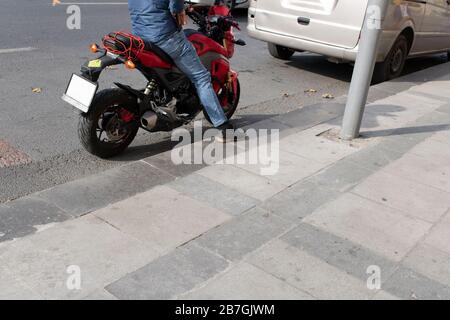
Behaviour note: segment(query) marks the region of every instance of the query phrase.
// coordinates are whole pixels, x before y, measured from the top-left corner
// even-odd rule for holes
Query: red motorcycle
[[[152,132],[172,130],[190,122],[203,110],[205,118],[209,121],[209,117],[203,109],[194,86],[189,80],[174,64],[171,58],[156,45],[125,32],[115,32],[103,37],[103,48],[95,44],[91,45],[91,52],[102,54],[99,58],[86,62],[81,69],[81,75],[73,74],[63,98],[67,102],[81,111],[78,129],[79,137],[82,145],[91,154],[104,158],[116,156],[125,150],[134,139],[140,128]],[[211,73],[213,86],[225,113],[228,118],[232,117],[238,106],[240,95],[240,86],[237,73],[231,69],[229,59],[233,57],[235,45],[245,45],[244,41],[234,39],[233,28],[239,29],[238,23],[232,18],[229,8],[223,5],[216,5],[207,10],[191,6],[187,10],[187,14],[199,28],[198,30],[188,29],[184,31],[188,39],[193,43],[202,62]],[[144,89],[135,89],[127,85],[115,82],[116,88],[108,89],[98,92],[98,79],[104,69],[123,63],[127,69],[139,71],[148,81]]]

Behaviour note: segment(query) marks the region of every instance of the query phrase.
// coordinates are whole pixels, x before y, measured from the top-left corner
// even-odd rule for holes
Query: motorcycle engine
[[[192,116],[193,118],[201,109],[201,104],[197,96],[195,95],[189,94],[185,94],[187,95],[181,95],[181,99],[179,103],[178,104],[177,109],[179,114],[187,114]]]

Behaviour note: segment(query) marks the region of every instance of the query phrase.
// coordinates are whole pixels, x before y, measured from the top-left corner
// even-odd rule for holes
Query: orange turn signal
[[[94,43],[90,45],[90,50],[92,53],[96,53],[98,52],[98,48],[97,44]]]
[[[130,60],[126,60],[128,61],[125,61],[125,66],[126,68],[131,70],[136,68],[136,66],[134,62]]]

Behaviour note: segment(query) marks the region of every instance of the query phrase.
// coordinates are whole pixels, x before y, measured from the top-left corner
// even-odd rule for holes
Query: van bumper
[[[248,34],[253,38],[264,41],[265,42],[272,43],[300,51],[306,51],[320,54],[338,59],[344,61],[355,61],[358,50],[358,46],[352,49],[343,48],[312,41],[286,36],[279,34],[264,31],[256,29],[255,24],[250,22],[247,27]]]

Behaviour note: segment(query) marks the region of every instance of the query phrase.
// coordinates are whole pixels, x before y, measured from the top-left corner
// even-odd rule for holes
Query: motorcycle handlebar
[[[195,11],[195,10],[191,8],[187,8],[186,13],[193,21],[201,27],[205,27],[207,24],[206,18],[199,13]]]
[[[186,13],[193,21],[195,23],[201,27],[203,28],[207,26],[208,22],[207,18],[196,11],[192,8],[187,8]],[[228,29],[232,27],[236,28],[237,30],[241,30],[237,21],[230,17],[220,16],[219,16],[215,22],[218,25],[223,28]],[[210,22],[214,22],[212,21],[210,20]]]

